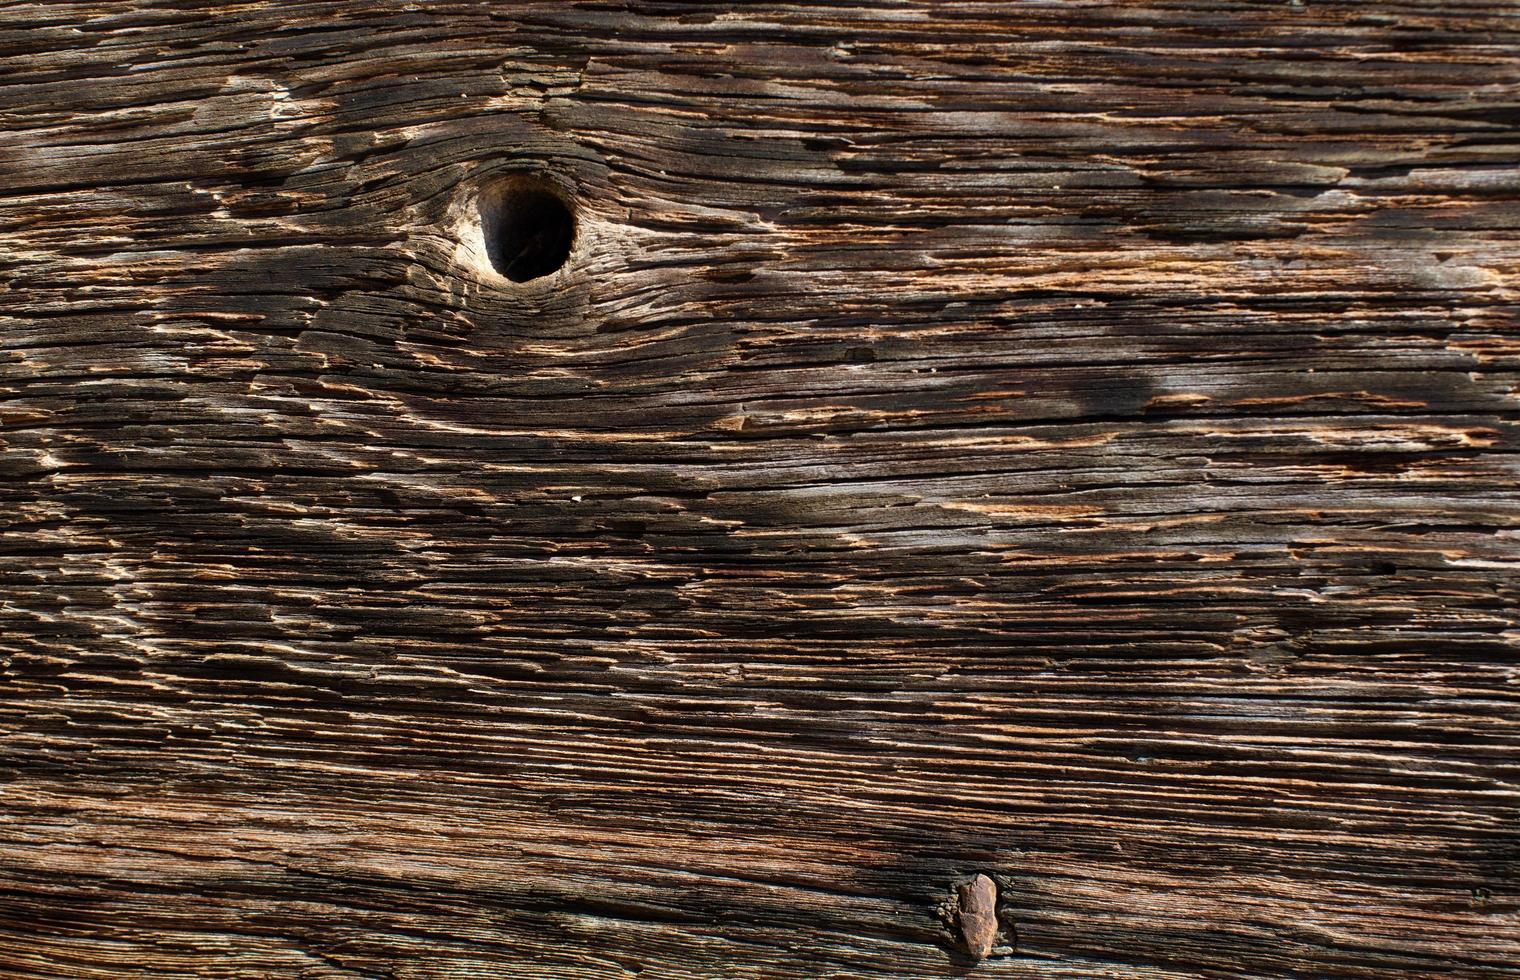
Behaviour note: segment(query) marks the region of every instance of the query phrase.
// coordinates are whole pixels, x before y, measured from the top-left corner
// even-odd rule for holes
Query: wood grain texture
[[[1125,978],[1520,977],[1520,455],[1520,6],[1513,2],[849,2],[781,4],[53,0],[0,6],[0,976],[11,978]],[[476,200],[510,174],[535,175],[574,201],[579,233],[562,271],[518,284],[494,273],[479,237]],[[955,886],[980,873],[996,883],[1002,952],[976,964],[956,928]]]

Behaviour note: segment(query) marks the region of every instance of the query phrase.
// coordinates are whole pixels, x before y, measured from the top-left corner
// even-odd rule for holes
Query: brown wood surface
[[[0,3],[0,978],[64,978],[1347,978],[1520,976],[1520,456],[1520,5],[1506,0],[699,4],[106,0]],[[561,271],[516,283],[492,269],[478,210],[513,179],[532,179],[573,202],[577,237]]]

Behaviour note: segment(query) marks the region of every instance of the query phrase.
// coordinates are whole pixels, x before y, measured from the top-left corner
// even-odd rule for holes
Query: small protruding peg
[[[957,919],[963,942],[968,953],[976,960],[982,960],[992,953],[998,932],[997,905],[997,886],[991,878],[984,874],[977,874],[973,879],[958,886],[958,908]]]

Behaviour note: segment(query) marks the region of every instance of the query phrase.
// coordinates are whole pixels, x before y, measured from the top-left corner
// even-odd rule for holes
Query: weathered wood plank
[[[1517,275],[1520,260],[1520,6],[1510,2],[661,4],[113,1],[0,4],[0,792],[0,974],[7,978],[427,977],[1495,977],[1520,975],[1520,713],[1517,709]],[[515,283],[496,272],[480,226],[509,227],[507,182],[528,178],[571,203],[575,240],[560,271]],[[958,896],[981,873],[996,883],[1000,949],[978,965],[961,947],[983,927]]]

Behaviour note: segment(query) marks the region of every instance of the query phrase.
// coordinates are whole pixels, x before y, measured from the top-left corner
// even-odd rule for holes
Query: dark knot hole
[[[550,274],[562,267],[568,258],[575,235],[575,218],[565,200],[553,190],[530,182],[512,180],[487,190],[480,199],[481,222],[487,254],[495,270],[512,282],[524,282]]]

